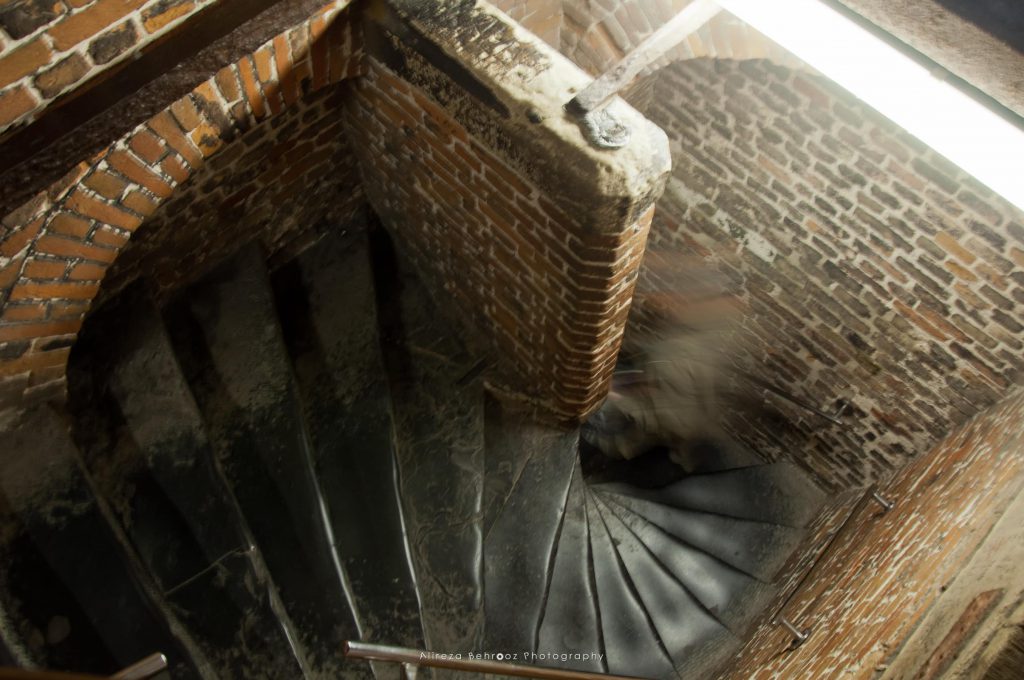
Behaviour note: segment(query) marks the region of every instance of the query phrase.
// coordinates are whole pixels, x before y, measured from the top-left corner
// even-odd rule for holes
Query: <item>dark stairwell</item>
[[[181,96],[123,123],[128,132],[1,222],[0,261],[0,664],[109,673],[160,649],[179,678],[399,678],[398,667],[343,658],[344,640],[399,645],[443,654],[516,655],[512,662],[659,678],[829,677],[836,672],[903,677],[983,588],[988,597],[1006,584],[997,570],[1012,560],[1008,505],[1021,478],[1019,393],[1022,218],[978,184],[802,67],[776,60],[779,50],[722,15],[698,35],[707,53],[688,53],[626,94],[657,126],[616,98],[609,107],[634,133],[624,148],[595,150],[562,106],[592,79],[483,1],[337,0]],[[693,256],[726,275],[745,304],[746,347],[733,366],[759,386],[726,406],[730,434],[688,451],[654,450],[632,461],[614,461],[580,443],[579,423],[605,399],[625,329],[646,331],[661,275],[649,266],[653,252]],[[601,36],[639,42],[647,0],[624,0],[629,16],[566,0],[549,21],[519,14],[580,64],[604,68],[619,49]],[[870,481],[897,505],[890,514],[855,499]],[[775,615],[783,611],[812,637],[795,651]],[[997,621],[1017,621],[1018,590],[1007,588]],[[506,0],[505,9],[528,12],[527,0]]]
[[[476,358],[377,228],[336,233],[270,274],[256,245],[247,246],[209,275],[158,306],[140,282],[93,314],[72,354],[70,381],[71,436],[60,422],[26,421],[1,464],[10,527],[2,546],[13,567],[5,573],[0,605],[6,616],[5,638],[47,667],[106,672],[157,649],[169,655],[172,677],[277,678],[397,677],[397,669],[343,660],[341,642],[356,639],[447,653],[516,653],[522,663],[661,678],[704,677],[734,652],[774,591],[773,579],[823,499],[807,479],[786,463],[713,469],[692,476],[637,460],[632,484],[589,478],[579,451],[577,429],[554,426],[485,392],[481,380],[459,383]],[[47,469],[33,469],[33,453],[51,450]]]

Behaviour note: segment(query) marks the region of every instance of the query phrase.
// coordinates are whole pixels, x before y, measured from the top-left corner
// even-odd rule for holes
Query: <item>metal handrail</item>
[[[611,149],[623,147],[630,139],[631,131],[604,108],[612,98],[631,83],[641,72],[719,13],[721,9],[714,0],[694,0],[675,16],[646,38],[633,50],[612,67],[596,78],[565,105],[566,112],[575,117],[591,144],[599,148]]]
[[[406,674],[414,673],[416,668],[421,666],[461,671],[550,680],[645,680],[634,676],[627,676],[577,671],[507,663],[482,659],[461,659],[449,654],[440,654],[414,649],[372,644],[353,641],[346,641],[343,645],[344,657],[402,664]]]
[[[111,676],[109,680],[146,680],[165,670],[168,666],[166,657],[161,653],[157,652],[135,663]]]
[[[56,671],[9,668],[0,668],[0,680],[146,680],[161,672],[167,668],[167,659],[162,653],[155,653],[143,659],[110,676],[101,676],[86,674]]]
[[[820,571],[828,560],[840,537],[845,535],[852,523],[852,519],[860,514],[864,507],[873,502],[881,506],[883,514],[891,510],[896,504],[879,494],[877,484],[871,484],[865,491],[838,528],[831,536],[812,566],[803,575],[777,610],[771,621],[787,630],[792,636],[790,650],[798,647],[810,637],[811,628],[801,629],[784,613],[787,608],[808,581]],[[807,612],[807,605],[792,617],[795,619]]]

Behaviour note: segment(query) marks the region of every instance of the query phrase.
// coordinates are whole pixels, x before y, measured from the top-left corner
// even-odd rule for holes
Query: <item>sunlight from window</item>
[[[1024,210],[1024,132],[952,86],[932,76],[928,70],[833,9],[816,0],[719,0],[720,6],[781,45],[1013,203]]]

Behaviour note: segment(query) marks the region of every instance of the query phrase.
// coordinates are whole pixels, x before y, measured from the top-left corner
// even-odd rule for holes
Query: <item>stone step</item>
[[[79,341],[79,349],[88,352],[96,375],[106,376],[107,384],[96,384],[94,393],[73,395],[83,452],[99,491],[106,499],[148,571],[222,679],[301,676],[301,665],[290,649],[288,633],[272,607],[275,591],[210,450],[202,419],[179,367],[157,311],[139,291],[123,294],[119,301],[98,312]]]
[[[685,477],[659,489],[638,489],[620,484],[601,485],[597,488],[609,492],[632,496],[665,505],[746,520],[771,523],[792,527],[804,527],[815,517],[824,500],[824,495],[799,468],[788,462],[769,464]]]
[[[597,505],[630,581],[637,593],[646,613],[681,677],[702,677],[708,669],[707,664],[740,646],[740,641],[700,604],[693,595],[635,536],[599,497],[595,496]]]
[[[538,633],[537,654],[579,654],[587,657],[556,662],[546,661],[539,664],[592,672],[606,672],[596,595],[591,574],[590,542],[586,514],[586,487],[580,466],[577,461],[568,494],[551,575],[549,589]]]
[[[759,593],[767,586],[715,557],[682,542],[648,520],[613,503],[606,506],[659,563],[701,604],[706,612],[735,634],[740,634],[749,620],[740,612],[746,607],[738,607],[738,603]]]
[[[89,671],[109,674],[157,651],[165,653],[174,678],[208,678],[201,670],[205,665],[155,585],[132,554],[124,538],[114,530],[111,519],[97,499],[89,479],[84,473],[66,423],[46,405],[23,414],[19,423],[4,435],[4,454],[0,459],[0,551],[4,566],[0,580],[2,606],[21,633],[22,641],[38,663],[57,670]]]
[[[481,649],[483,626],[482,497],[484,466],[483,388],[477,382],[462,387],[455,382],[472,360],[462,344],[457,329],[447,324],[405,262],[400,264],[385,232],[379,228],[370,234],[383,352],[395,420],[395,440],[404,517],[421,606],[421,618],[427,649],[441,653]],[[437,671],[435,677],[448,675]]]
[[[273,280],[284,336],[291,355],[314,446],[314,460],[320,486],[329,502],[329,514],[339,556],[347,574],[363,641],[417,648],[423,645],[418,600],[406,541],[398,487],[389,389],[380,352],[374,290],[367,242],[364,234],[347,238],[341,234],[325,237],[318,245],[275,273]]]
[[[625,571],[593,495],[587,493],[587,514],[590,537],[591,555],[597,594],[597,605],[609,673],[650,678],[677,679],[674,666]]]
[[[535,652],[537,633],[551,576],[550,572],[569,489],[578,456],[578,438],[575,431],[534,424],[528,416],[508,409],[503,413],[490,412],[487,427],[497,429],[502,437],[488,436],[490,442],[503,437],[503,446],[528,452],[527,460],[511,489],[498,504],[499,509],[484,538],[485,627],[484,648],[488,650],[517,650]]]
[[[306,674],[329,675],[360,671],[343,662],[340,643],[360,634],[347,595],[348,586],[329,521],[330,510],[314,472],[313,452],[287,350],[283,341],[262,255],[256,246],[247,247],[183,293],[165,311],[173,344],[207,426],[210,442],[277,588],[288,618],[294,625],[297,646],[307,661]]]
[[[717,558],[749,576],[765,582],[772,582],[794,549],[799,545],[803,532],[797,529],[775,524],[742,520],[720,515],[672,507],[632,496],[599,492],[609,504],[620,506],[656,525],[684,543]]]

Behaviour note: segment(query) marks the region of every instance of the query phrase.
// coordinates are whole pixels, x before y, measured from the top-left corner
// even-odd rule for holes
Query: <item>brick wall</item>
[[[140,276],[146,276],[158,292],[170,290],[199,275],[243,244],[257,238],[272,261],[290,255],[331,226],[346,224],[365,201],[355,160],[341,126],[340,106],[345,94],[344,85],[335,85],[309,95],[276,117],[268,118],[242,134],[228,149],[212,158],[151,215],[136,232],[105,275],[98,303]],[[120,194],[123,182],[112,182],[108,194]]]
[[[108,269],[131,238],[155,213],[157,226],[188,212],[192,205],[248,208],[251,216],[257,199],[219,193],[223,190],[275,186],[281,194],[297,191],[296,181],[316,170],[316,163],[336,162],[329,140],[305,140],[320,148],[295,146],[310,155],[300,160],[293,151],[276,157],[274,143],[290,144],[290,125],[310,124],[332,105],[331,95],[309,102],[295,123],[295,115],[271,123],[277,133],[265,126],[237,141],[243,132],[298,105],[306,93],[360,74],[362,52],[344,1],[337,1],[238,62],[227,66],[183,98],[89,160],[76,166],[63,180],[2,219],[0,235],[0,407],[63,395],[65,365],[69,349]],[[247,142],[257,145],[254,154],[270,161],[263,170],[280,169],[288,175],[214,188],[201,173],[202,167],[223,153],[227,165],[244,174],[263,161],[246,155]],[[193,184],[181,200],[170,202],[168,211],[158,214],[161,205],[189,181]],[[172,223],[175,230],[205,229],[203,219]],[[155,226],[152,230],[155,239],[168,230]],[[126,263],[122,276],[131,276],[131,263]],[[254,216],[253,228],[268,222]]]
[[[790,640],[782,628],[766,625],[758,630],[730,668],[720,677],[747,680],[766,678],[809,679],[840,677],[865,678],[880,676],[925,615],[979,547],[1003,511],[1024,486],[1024,394],[1019,389],[945,438],[931,451],[915,460],[882,488],[883,494],[897,503],[893,510],[881,516],[877,505],[869,505],[852,519],[854,529],[840,537],[823,563],[821,570],[801,588],[786,609],[799,627],[813,629],[810,639],[795,651],[784,652]],[[823,523],[809,545],[812,550],[823,544],[831,525]]]
[[[695,61],[678,63],[657,74],[655,105],[647,113],[670,134],[675,168],[667,190],[659,202],[651,234],[651,247],[697,254],[725,271],[749,307],[735,361],[738,367],[831,414],[843,402],[850,405],[838,425],[769,395],[755,394],[754,399],[768,399],[784,419],[761,420],[735,415],[734,430],[768,457],[789,456],[803,464],[829,488],[849,488],[884,476],[936,442],[942,435],[1006,393],[1024,367],[1024,215],[892,125],[823,80],[760,61]]]
[[[25,0],[4,3],[0,11],[0,137],[13,125],[30,122],[50,103],[68,91],[128,58],[140,48],[162,37],[190,15],[217,1],[215,0]]]
[[[451,309],[489,342],[505,386],[570,420],[585,415],[601,401],[615,361],[654,202],[668,166],[662,133],[622,104],[621,114],[636,128],[629,148],[607,153],[591,149],[576,126],[565,119],[561,106],[586,77],[546,45],[482,4],[472,8],[461,2],[439,2],[430,8],[408,2],[412,8],[382,23],[379,35],[366,35],[372,65],[347,105],[347,128],[360,161],[368,198],[435,293],[442,309]],[[422,39],[432,42],[431,48],[411,49]],[[458,59],[457,68],[437,53]]]

